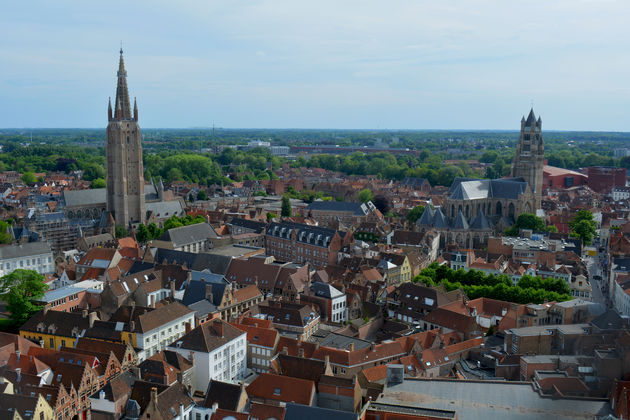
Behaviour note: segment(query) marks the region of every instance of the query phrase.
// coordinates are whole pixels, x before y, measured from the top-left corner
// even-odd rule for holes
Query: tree
[[[82,178],[88,181],[92,181],[99,178],[105,178],[106,174],[105,172],[105,168],[101,165],[95,163],[91,163],[84,166],[84,170]]]
[[[36,183],[37,181],[37,179],[33,172],[25,172],[22,176],[21,178],[23,182],[27,185],[32,185]]]
[[[277,214],[272,212],[268,212],[266,215],[266,217],[268,221],[273,219],[277,217]]]
[[[197,200],[199,200],[204,201],[208,199],[208,198],[207,194],[205,190],[199,190],[198,194],[197,195]]]
[[[284,217],[290,217],[292,214],[291,202],[288,196],[284,195],[282,198],[281,209],[281,216]]]
[[[517,236],[520,229],[530,229],[536,232],[544,232],[548,231],[547,227],[542,219],[534,214],[530,213],[522,213],[517,219],[516,223],[504,233],[509,236]]]
[[[156,239],[160,237],[163,233],[163,230],[158,227],[154,222],[153,222],[148,225],[148,231],[150,240],[151,239]]]
[[[361,202],[365,203],[369,201],[373,201],[374,197],[370,189],[363,189],[365,190],[361,190],[358,194],[358,198]]]
[[[99,188],[104,188],[106,187],[106,183],[105,179],[101,178],[98,178],[93,180],[90,186],[90,188],[94,189]]]
[[[585,245],[590,245],[596,234],[597,223],[595,221],[591,212],[587,210],[583,209],[578,211],[573,220],[569,222],[569,226],[571,229],[571,235],[580,238]]]
[[[122,238],[128,236],[128,232],[126,228],[122,225],[116,225],[115,228],[115,234],[116,238]]]
[[[11,243],[12,239],[12,235],[9,230],[11,228],[11,224],[7,221],[0,221],[0,244],[7,244]]]
[[[144,224],[140,224],[137,230],[136,235],[136,239],[141,243],[142,243],[146,242],[149,238],[150,234],[148,229]]]
[[[419,218],[421,217],[425,210],[425,206],[417,206],[412,209],[412,211],[411,209],[407,215],[407,219],[412,225],[416,223]]]
[[[35,313],[41,309],[41,306],[33,302],[41,299],[48,287],[44,281],[45,276],[32,270],[18,269],[0,278],[0,288],[3,292],[0,294],[0,298],[5,302],[11,318],[16,325],[21,325]]]

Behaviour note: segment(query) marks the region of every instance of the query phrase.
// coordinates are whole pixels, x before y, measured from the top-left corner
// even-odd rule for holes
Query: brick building
[[[609,192],[614,187],[624,187],[626,184],[626,169],[624,168],[606,167],[602,166],[588,167],[588,187],[594,191],[600,193]]]
[[[325,228],[289,222],[271,223],[265,234],[266,253],[281,261],[293,261],[299,263],[309,263],[315,270],[324,268],[330,264],[336,263],[339,250],[345,245],[352,241],[352,235],[348,233]]]

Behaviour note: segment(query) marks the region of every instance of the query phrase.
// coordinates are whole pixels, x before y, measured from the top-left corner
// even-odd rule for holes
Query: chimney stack
[[[298,357],[303,358],[304,358],[304,350],[301,346],[298,350]]]
[[[17,360],[19,361],[20,360],[21,352],[20,350],[16,350],[15,352]]]
[[[284,346],[282,350],[282,354],[287,355],[288,355],[288,347],[286,346]]]
[[[354,343],[350,343],[349,346],[349,351],[352,352],[354,351]]]
[[[92,312],[90,312],[88,316],[89,323],[89,327],[92,328],[93,326],[95,321],[99,319],[98,317],[98,313],[94,311]]]
[[[151,400],[155,402],[156,406],[158,402],[158,394],[157,389],[156,387],[152,387],[151,390]]]

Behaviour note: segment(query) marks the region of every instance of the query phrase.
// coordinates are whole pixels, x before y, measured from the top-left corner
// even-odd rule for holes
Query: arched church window
[[[497,215],[501,215],[502,213],[502,205],[500,201],[496,203],[496,213]]]
[[[451,209],[451,217],[455,217],[455,208],[454,204],[452,204]]]
[[[470,206],[468,205],[466,205],[465,214],[466,218],[470,217],[469,216],[469,212]]]
[[[515,208],[513,203],[510,203],[508,209],[508,213],[510,217],[514,218],[515,212]]]

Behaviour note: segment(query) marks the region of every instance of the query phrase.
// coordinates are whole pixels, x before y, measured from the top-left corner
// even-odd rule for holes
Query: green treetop
[[[21,325],[27,320],[36,312],[42,308],[33,301],[39,300],[44,296],[44,292],[48,289],[48,285],[46,285],[44,276],[32,270],[18,269],[0,278],[0,297],[6,304],[11,318],[16,325]]]

